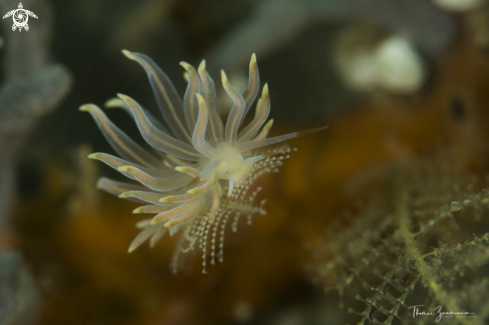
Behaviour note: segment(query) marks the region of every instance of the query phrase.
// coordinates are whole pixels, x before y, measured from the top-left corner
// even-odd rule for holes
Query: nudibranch
[[[89,112],[108,141],[121,158],[105,153],[93,153],[87,157],[101,161],[139,184],[121,182],[103,177],[99,179],[97,187],[109,193],[145,204],[135,209],[132,213],[147,213],[156,215],[138,222],[135,227],[143,229],[131,243],[127,251],[131,252],[148,239],[152,248],[168,230],[171,236],[177,232],[182,233],[171,263],[174,272],[178,270],[180,254],[193,250],[197,244],[202,251],[204,272],[206,265],[206,255],[210,254],[212,264],[223,259],[224,230],[228,220],[232,220],[232,229],[236,232],[239,216],[247,216],[249,223],[253,214],[265,214],[263,207],[264,199],[257,206],[253,202],[260,188],[251,185],[260,175],[270,172],[277,172],[284,159],[289,157],[291,149],[286,145],[260,152],[256,150],[273,145],[298,136],[324,129],[324,127],[267,138],[274,120],[267,121],[270,111],[270,100],[267,83],[262,89],[261,98],[257,100],[254,116],[248,125],[240,127],[259,92],[259,76],[256,57],[253,53],[249,66],[249,80],[247,88],[242,94],[230,84],[224,71],[220,71],[223,88],[233,101],[225,126],[221,119],[216,99],[216,89],[213,81],[206,71],[204,59],[196,70],[185,62],[180,63],[187,73],[188,84],[182,102],[169,78],[147,55],[123,50],[125,56],[139,63],[147,74],[166,125],[162,123],[133,99],[123,94],[106,102],[106,108],[117,107],[124,109],[134,120],[145,141],[155,150],[152,154],[139,145],[111,122],[100,108],[93,104],[82,105],[79,110]]]

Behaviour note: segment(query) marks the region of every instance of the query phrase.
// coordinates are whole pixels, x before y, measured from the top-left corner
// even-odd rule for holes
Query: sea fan
[[[383,172],[383,179],[388,180],[383,191],[379,191],[372,201],[358,206],[358,216],[350,215],[348,227],[340,224],[328,226],[325,242],[317,247],[314,252],[315,262],[308,266],[314,281],[327,291],[334,290],[340,294],[340,306],[347,306],[348,314],[335,314],[344,323],[361,325],[436,324],[443,315],[443,324],[487,324],[489,317],[489,192],[487,175],[468,173],[458,150],[395,165]],[[449,313],[442,315],[440,311]]]
[[[107,101],[106,106],[123,108],[133,117],[145,141],[155,149],[156,156],[149,153],[130,138],[109,120],[99,107],[93,104],[87,104],[80,107],[80,111],[88,111],[93,117],[106,138],[115,150],[123,159],[104,153],[94,153],[87,157],[101,161],[144,186],[119,182],[104,177],[99,180],[98,187],[114,195],[148,204],[135,209],[133,213],[148,213],[157,215],[139,222],[135,226],[143,229],[130,245],[130,253],[149,238],[151,248],[168,230],[171,236],[179,231],[183,232],[172,262],[172,267],[175,273],[179,265],[179,254],[193,250],[197,243],[203,252],[203,264],[205,273],[208,236],[211,232],[211,261],[213,265],[216,257],[216,236],[219,231],[220,237],[218,259],[222,261],[225,223],[233,216],[232,229],[236,231],[239,216],[245,215],[250,219],[254,213],[264,214],[263,201],[258,205],[253,205],[253,201],[260,188],[250,189],[252,183],[261,175],[268,172],[275,172],[291,150],[287,145],[259,153],[254,150],[271,145],[308,133],[321,130],[325,127],[269,138],[267,136],[272,126],[273,120],[266,122],[270,111],[270,101],[267,84],[263,88],[261,98],[257,102],[254,118],[247,126],[237,132],[259,91],[259,77],[255,54],[251,58],[249,69],[249,81],[247,89],[241,94],[229,82],[225,73],[221,70],[222,86],[234,102],[224,127],[219,114],[214,83],[205,68],[205,60],[200,64],[197,71],[189,64],[182,62],[181,66],[188,72],[188,85],[182,102],[166,74],[146,55],[123,50],[123,54],[130,59],[138,62],[146,71],[168,129],[130,97],[119,94],[118,98]]]

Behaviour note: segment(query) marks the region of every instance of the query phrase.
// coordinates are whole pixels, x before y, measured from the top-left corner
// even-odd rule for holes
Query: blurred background
[[[324,293],[328,275],[317,271],[335,257],[333,252],[314,260],[315,250],[335,244],[326,229],[346,230],[361,217],[371,197],[391,207],[392,167],[410,171],[420,162],[436,171],[439,161],[429,157],[449,152],[444,161],[453,162],[462,175],[484,179],[488,169],[487,150],[489,111],[489,2],[482,0],[208,0],[25,0],[22,7],[35,13],[39,18],[28,17],[29,31],[12,31],[12,16],[2,19],[0,62],[0,324],[121,324],[336,324],[353,323],[337,292]],[[327,125],[329,129],[289,141],[291,147],[298,148],[279,173],[264,177],[258,181],[264,189],[260,196],[267,199],[267,216],[255,216],[251,227],[242,221],[236,234],[227,228],[223,262],[209,268],[209,274],[201,274],[201,255],[192,256],[195,265],[186,272],[173,275],[168,267],[176,238],[165,237],[153,250],[145,245],[129,255],[126,249],[138,231],[133,225],[140,219],[130,212],[137,206],[95,189],[96,180],[102,175],[122,180],[122,176],[104,165],[85,158],[92,152],[114,153],[89,115],[78,111],[79,106],[90,102],[100,106],[118,93],[127,94],[157,115],[157,105],[142,67],[121,55],[122,48],[149,55],[168,75],[182,97],[186,86],[180,60],[196,66],[205,58],[209,72],[216,82],[223,117],[233,104],[223,93],[218,71],[224,68],[234,86],[243,91],[247,83],[248,63],[253,52],[257,55],[261,81],[269,85],[274,125],[271,136]],[[121,110],[109,110],[107,116],[134,139],[142,140],[132,120]],[[18,0],[0,0],[1,15],[18,8]],[[468,322],[484,324],[489,314],[487,304],[474,311],[481,316]],[[481,203],[480,230],[489,231],[485,202]],[[488,275],[488,251],[484,249],[477,270]],[[440,206],[453,200],[442,191]],[[407,312],[394,320],[412,321]],[[365,223],[366,233],[375,223]],[[473,235],[467,231],[461,242]],[[345,210],[354,215],[346,219]]]

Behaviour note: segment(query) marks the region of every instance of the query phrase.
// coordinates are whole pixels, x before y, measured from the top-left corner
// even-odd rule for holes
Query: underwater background
[[[435,307],[470,314],[445,316],[439,324],[487,324],[489,320],[489,131],[489,3],[484,0],[141,0],[25,0],[22,7],[38,15],[28,19],[29,30],[12,30],[12,16],[2,19],[0,64],[0,324],[68,324],[72,325],[187,324],[433,324],[437,315],[413,315],[412,306],[423,305],[423,311],[433,311]],[[328,125],[326,130],[288,141],[294,151],[279,172],[258,178],[267,216],[255,215],[250,226],[242,219],[234,233],[228,225],[225,233],[224,262],[209,266],[203,275],[201,254],[189,252],[187,270],[174,275],[168,266],[178,237],[165,236],[152,250],[145,244],[129,255],[126,251],[138,230],[133,226],[141,219],[130,212],[139,205],[119,199],[95,188],[100,175],[123,180],[118,172],[85,157],[94,152],[115,153],[89,115],[77,109],[85,103],[103,104],[118,93],[128,94],[157,116],[157,106],[144,70],[121,54],[122,49],[143,53],[152,58],[171,79],[181,96],[187,87],[179,61],[197,66],[203,58],[216,86],[223,117],[233,104],[223,91],[218,73],[224,68],[232,84],[241,91],[246,87],[249,58],[256,53],[262,84],[268,82],[274,125],[272,136]],[[132,119],[120,110],[105,110],[112,121],[139,143],[144,142]],[[1,15],[18,8],[18,1],[0,0]]]

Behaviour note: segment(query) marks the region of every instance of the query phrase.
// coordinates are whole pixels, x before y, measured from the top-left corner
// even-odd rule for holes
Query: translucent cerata
[[[216,90],[213,80],[206,71],[205,61],[201,62],[197,70],[185,62],[179,63],[187,72],[188,84],[182,101],[168,77],[147,55],[123,50],[125,56],[139,63],[146,72],[162,115],[162,119],[155,117],[130,97],[121,94],[105,103],[106,108],[121,107],[133,118],[143,138],[154,150],[150,152],[139,145],[109,120],[102,110],[94,104],[82,105],[79,110],[89,112],[119,157],[104,153],[93,153],[87,158],[99,160],[120,172],[133,182],[122,182],[103,177],[98,182],[97,186],[107,192],[143,204],[132,213],[152,214],[152,217],[137,222],[136,227],[142,229],[129,246],[130,253],[148,239],[152,248],[167,232],[172,236],[177,233],[181,234],[170,266],[175,273],[181,265],[181,254],[200,248],[203,258],[203,272],[206,272],[206,257],[214,264],[216,259],[222,262],[226,224],[230,221],[232,230],[236,231],[239,218],[243,216],[250,222],[253,214],[265,214],[263,207],[265,200],[254,202],[261,187],[253,186],[254,181],[264,173],[277,172],[285,158],[289,158],[290,147],[279,143],[298,136],[321,130],[325,127],[268,138],[274,119],[268,120],[270,109],[270,101],[267,83],[263,86],[260,97],[256,102],[253,119],[246,125],[242,125],[260,90],[258,69],[255,54],[252,55],[249,66],[249,83],[242,94],[230,84],[224,71],[221,71],[222,86],[233,102],[225,123],[221,119],[216,97]]]

